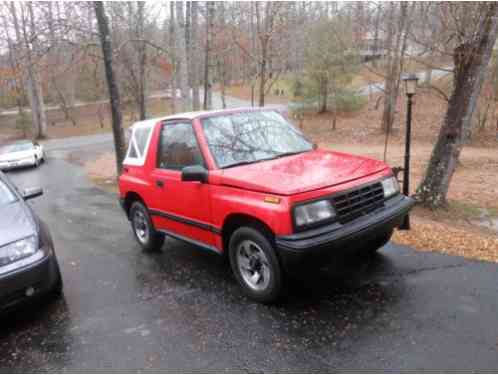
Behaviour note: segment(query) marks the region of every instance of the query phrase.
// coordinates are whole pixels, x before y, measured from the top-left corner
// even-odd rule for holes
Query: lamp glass
[[[405,86],[406,94],[411,95],[415,94],[416,91],[418,78],[415,76],[410,76],[404,79],[405,83]]]

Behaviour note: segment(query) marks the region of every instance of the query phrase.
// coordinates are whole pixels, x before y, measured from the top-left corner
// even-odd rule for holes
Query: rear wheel
[[[139,201],[135,201],[131,206],[130,211],[130,219],[134,235],[138,242],[145,251],[159,250],[164,242],[164,235],[156,231],[153,225],[147,209],[143,203]]]
[[[234,232],[230,239],[229,246],[229,255],[232,270],[236,278],[246,295],[259,302],[266,303],[274,302],[280,297],[283,287],[283,277],[281,268],[270,240],[262,231],[249,227],[241,227]]]

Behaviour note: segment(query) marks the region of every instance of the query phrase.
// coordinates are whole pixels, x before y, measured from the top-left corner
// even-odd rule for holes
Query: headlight
[[[296,207],[294,211],[295,219],[295,223],[298,227],[312,224],[329,219],[333,218],[335,215],[335,211],[330,202],[326,200],[322,200],[312,203],[308,204],[304,204]]]
[[[400,191],[398,180],[393,176],[386,179],[382,180],[382,184],[384,193],[384,197],[387,198],[391,197],[399,193]]]
[[[9,244],[0,248],[0,267],[16,261],[29,256],[35,254],[38,249],[37,242],[35,236],[32,236]]]

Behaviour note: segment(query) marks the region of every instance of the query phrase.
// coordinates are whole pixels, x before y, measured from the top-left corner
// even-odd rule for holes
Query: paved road
[[[413,371],[436,370],[498,370],[498,265],[429,253],[416,252],[405,247],[389,245],[370,263],[354,261],[317,273],[304,282],[294,282],[291,295],[279,305],[270,307],[257,304],[242,296],[226,265],[219,258],[169,238],[160,253],[146,255],[140,251],[114,196],[98,189],[89,182],[81,169],[49,154],[48,161],[37,170],[26,170],[8,173],[21,186],[41,185],[47,194],[32,203],[51,228],[61,265],[65,288],[65,299],[22,312],[0,323],[0,369],[6,372],[156,369],[183,371],[211,371],[258,372],[265,371],[408,370]]]
[[[382,92],[384,91],[384,85],[383,81],[378,83],[372,83],[362,87],[357,90],[359,95],[369,95]],[[431,78],[432,80],[443,77],[448,74],[450,74],[453,68],[452,66],[448,66],[438,69],[432,69]],[[414,74],[419,78],[420,81],[423,81],[425,76],[425,72],[418,72]]]

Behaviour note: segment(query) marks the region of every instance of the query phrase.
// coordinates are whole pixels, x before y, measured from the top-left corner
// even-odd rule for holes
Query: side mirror
[[[38,187],[34,187],[32,188],[28,188],[23,190],[22,195],[23,199],[26,200],[32,199],[42,195],[43,193],[43,189]]]
[[[181,172],[181,180],[184,181],[197,181],[203,183],[207,182],[208,180],[208,172],[203,166],[197,165],[193,165],[195,166],[188,166],[183,168]]]

